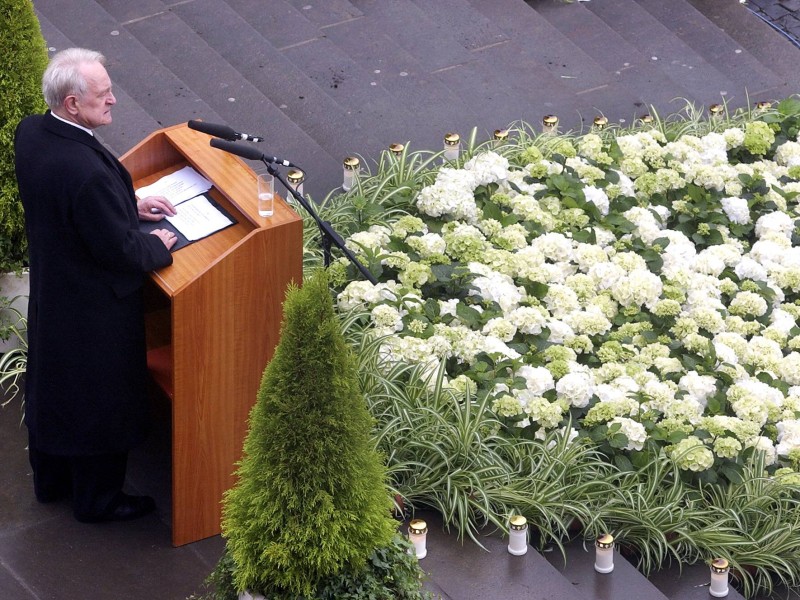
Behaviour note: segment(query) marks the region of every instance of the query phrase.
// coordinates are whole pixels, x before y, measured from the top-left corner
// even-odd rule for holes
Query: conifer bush
[[[326,272],[319,270],[301,288],[291,287],[286,297],[280,344],[262,379],[238,471],[239,481],[224,497],[223,534],[226,539],[235,589],[259,592],[270,598],[309,597],[328,576],[364,565],[376,548],[389,546],[398,526],[391,516],[392,501],[386,485],[386,469],[370,438],[373,421],[360,390],[354,357],[345,342],[333,306]]]
[[[16,127],[21,119],[30,114],[43,112],[46,108],[41,91],[41,79],[48,62],[47,50],[31,0],[0,0],[0,97],[0,272],[16,271],[25,264],[27,245],[24,228],[24,215],[18,192],[14,168],[13,138]]]

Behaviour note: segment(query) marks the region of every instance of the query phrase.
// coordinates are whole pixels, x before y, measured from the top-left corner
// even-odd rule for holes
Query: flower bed
[[[773,109],[743,112],[705,121],[688,106],[685,115],[629,131],[607,129],[580,136],[536,135],[524,126],[513,132],[511,143],[473,143],[461,160],[443,165],[436,155],[384,156],[376,174],[349,195],[327,200],[321,211],[340,216],[337,224],[348,232],[347,245],[381,282],[348,281],[354,272],[344,259],[331,266],[341,285],[336,302],[343,313],[358,311],[369,322],[379,371],[416,364],[431,387],[484,407],[494,420],[492,435],[523,442],[541,440],[565,452],[571,443],[592,446],[623,474],[662,469],[665,463],[675,465],[676,507],[687,484],[707,508],[718,509],[724,495],[769,475],[774,486],[763,497],[786,499],[793,513],[783,521],[800,526],[792,497],[800,474],[800,253],[797,224],[800,183],[799,102],[790,98]],[[692,550],[681,554],[685,539],[676,533],[685,514],[661,528],[662,542],[683,558],[705,558],[741,543],[741,522],[730,545],[699,542],[696,533],[711,523],[700,518],[692,531]],[[624,508],[597,505],[603,525],[625,530]],[[800,573],[800,563],[781,570],[780,578],[792,582]],[[634,475],[632,486],[650,486]],[[775,509],[768,502],[756,512]]]

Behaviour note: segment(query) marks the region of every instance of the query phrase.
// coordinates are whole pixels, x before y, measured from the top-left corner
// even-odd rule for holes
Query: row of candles
[[[526,518],[521,515],[514,515],[509,522],[509,540],[507,549],[509,553],[515,556],[521,556],[527,553],[528,549],[527,539],[528,529]],[[603,574],[611,573],[614,569],[614,537],[609,534],[603,534],[596,539],[595,546],[595,559],[594,568],[596,572]],[[710,563],[710,580],[709,595],[719,598],[727,596],[729,592],[728,586],[729,564],[725,558],[717,558]],[[423,559],[427,554],[427,523],[421,519],[415,519],[410,521],[408,528],[408,537],[414,548],[410,550],[419,559]]]
[[[348,156],[343,160],[343,182],[342,189],[349,192],[352,188],[360,170],[360,161],[358,157]],[[460,152],[460,134],[451,132],[444,135],[443,144],[443,156],[446,161],[454,161],[458,159]],[[559,119],[557,115],[551,114],[543,116],[541,124],[543,134],[557,134]],[[709,112],[712,118],[717,118],[724,113],[725,107],[721,104],[714,104],[709,107]],[[609,122],[605,116],[600,115],[593,119],[593,128],[599,130],[605,128]],[[494,131],[494,140],[503,143],[508,137],[509,133],[508,129],[499,129]],[[390,144],[388,149],[392,155],[399,157],[405,149],[404,145],[399,143]],[[643,124],[652,124],[655,120],[651,115],[647,114],[637,118]],[[755,106],[757,110],[765,110],[771,108],[771,102],[757,102]]]

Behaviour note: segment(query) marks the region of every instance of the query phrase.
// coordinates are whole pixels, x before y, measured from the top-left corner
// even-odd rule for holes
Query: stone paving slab
[[[347,0],[288,0],[289,3],[304,14],[309,20],[319,26],[331,25],[352,19],[361,17],[362,13],[355,5]],[[265,8],[261,8],[267,12]]]
[[[532,62],[536,62],[549,70],[556,79],[560,80],[563,86],[575,93],[580,93],[610,83],[609,75],[597,62],[549,23],[535,9],[539,1],[551,2],[554,0],[534,0],[530,6],[517,0],[469,0],[470,4],[483,15],[494,20],[513,41],[513,45],[519,56]],[[505,68],[513,68],[515,62],[508,62]]]
[[[493,598],[536,600],[585,600],[589,597],[575,590],[571,584],[557,575],[557,571],[539,554],[531,548],[524,556],[512,556],[507,550],[508,540],[496,533],[486,532],[480,536],[481,548],[470,540],[465,540],[462,545],[454,540],[454,534],[443,532],[441,517],[435,513],[424,511],[414,516],[424,519],[428,527],[427,542],[427,556],[420,560],[420,565],[429,575],[429,581],[453,600],[485,600]]]
[[[702,103],[720,102],[722,95],[734,92],[738,87],[736,83],[721,73],[703,57],[677,38],[670,30],[641,7],[633,0],[616,0],[612,2],[591,2],[586,4],[587,8],[596,14],[630,44],[640,50],[645,56],[649,56],[670,79],[682,82],[683,87],[692,90],[692,98]]]
[[[606,24],[594,13],[578,2],[564,6],[553,3],[541,2],[536,5],[537,12],[543,16],[554,26],[571,39],[587,54],[594,57],[599,65],[614,76],[614,85],[630,89],[640,90],[643,105],[654,106],[662,114],[669,110],[666,100],[679,97],[691,98],[691,94],[680,82],[670,79],[659,67],[657,61],[652,61],[650,55],[645,55],[630,44]]]
[[[309,19],[319,12],[318,8],[307,10],[293,6],[290,2],[282,0],[270,0],[268,10],[263,0],[228,0],[225,4],[236,11],[252,28],[256,30],[275,47],[279,49],[315,39],[319,34],[319,27]],[[257,53],[258,48],[250,47],[251,53]]]
[[[774,92],[773,98],[785,97],[800,90],[800,73],[797,68],[797,37],[798,31],[793,35],[785,31],[778,35],[775,31],[781,31],[779,24],[770,21],[763,13],[759,14],[758,3],[776,4],[778,0],[754,0],[744,5],[728,0],[691,0],[692,4],[712,22],[732,37],[753,56],[783,78],[786,85]],[[754,98],[760,100],[765,98]]]
[[[282,116],[289,119],[336,160],[338,152],[345,135],[350,135],[358,147],[374,147],[377,143],[370,132],[361,128],[357,116],[343,107],[317,85],[262,36],[264,32],[253,28],[251,23],[229,7],[210,0],[199,0],[174,7],[173,12],[195,30],[201,32],[204,40],[234,69],[247,77],[248,82],[280,109]],[[272,147],[277,142],[277,138],[268,142]],[[237,36],[231,36],[229,31],[237,31]],[[282,147],[279,152],[287,152]]]
[[[674,569],[663,569],[650,575],[649,580],[668,597],[679,597],[683,600],[712,600],[708,591],[710,582],[710,568],[704,564],[683,566],[678,579]],[[743,596],[730,584],[727,600],[743,600]]]
[[[429,16],[425,10],[410,0],[366,0],[361,3],[361,9],[375,27],[389,33],[394,44],[398,46],[417,59],[420,64],[425,66],[429,73],[475,60],[473,54],[447,31],[441,29]]]
[[[408,110],[415,117],[410,121],[401,124],[401,128],[394,131],[395,142],[413,138],[417,144],[440,143],[439,134],[460,127],[467,123],[474,123],[477,119],[467,98],[450,90],[428,72],[426,67],[382,32],[382,27],[370,17],[330,27],[325,30],[327,39],[353,58],[362,70],[370,75],[370,84],[379,85],[390,94],[394,102]],[[431,136],[430,123],[435,123],[442,131],[435,137]],[[392,140],[382,139],[386,146]]]
[[[658,0],[637,0],[638,4],[663,23],[669,23],[674,35],[704,57],[720,72],[733,80],[746,82],[748,91],[756,95],[780,85],[782,79],[771,72],[768,64],[759,63],[753,56],[743,50],[741,45],[715,26],[689,3],[682,0],[672,0],[668,3]]]

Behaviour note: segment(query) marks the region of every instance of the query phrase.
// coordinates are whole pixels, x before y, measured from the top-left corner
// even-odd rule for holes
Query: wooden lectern
[[[302,219],[276,194],[274,216],[263,218],[257,212],[256,174],[239,158],[209,146],[210,136],[189,129],[185,124],[159,130],[142,141],[121,158],[138,188],[189,164],[214,184],[209,193],[238,223],[175,252],[173,265],[153,273],[145,291],[148,353],[148,364],[155,380],[172,402],[172,542],[175,547],[220,533],[222,493],[233,485],[235,464],[240,458],[250,409],[255,402],[261,377],[279,339],[283,300],[289,282],[302,283]]]

